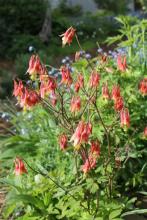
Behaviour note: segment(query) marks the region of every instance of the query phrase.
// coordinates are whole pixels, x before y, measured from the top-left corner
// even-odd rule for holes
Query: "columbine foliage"
[[[61,35],[64,46],[72,43],[73,38],[76,38],[80,51],[76,53],[76,61],[71,66],[65,65],[57,70],[59,75],[55,77],[48,75],[51,66],[42,62],[38,55],[34,54],[30,59],[29,66],[27,71],[30,77],[29,85],[19,80],[14,80],[14,91],[13,93],[25,113],[19,113],[24,117],[32,116],[24,124],[24,132],[20,129],[22,122],[18,125],[17,132],[19,134],[9,138],[11,145],[13,140],[18,147],[29,142],[30,148],[30,152],[36,148],[36,153],[28,155],[23,153],[15,160],[15,170],[16,178],[12,173],[7,181],[15,190],[9,194],[7,200],[9,202],[4,215],[6,219],[13,212],[15,217],[19,215],[18,219],[67,219],[101,220],[104,219],[121,219],[121,213],[126,209],[132,209],[132,204],[136,199],[130,200],[125,196],[124,192],[128,192],[130,188],[135,191],[136,187],[140,192],[144,190],[143,178],[145,178],[146,165],[144,161],[147,152],[145,148],[147,135],[146,136],[147,116],[146,99],[147,91],[146,76],[138,64],[136,66],[130,64],[127,55],[118,54],[115,59],[100,52],[97,57],[90,59],[85,57],[75,29],[71,27],[65,33]]]

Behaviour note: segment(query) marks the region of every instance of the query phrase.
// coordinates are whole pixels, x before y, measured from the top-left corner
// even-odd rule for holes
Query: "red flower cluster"
[[[143,96],[147,95],[147,78],[145,78],[140,82],[139,87],[140,92]]]
[[[126,71],[127,67],[126,58],[126,56],[122,57],[121,55],[118,55],[117,60],[117,64],[118,70],[120,70],[122,72]]]
[[[75,143],[72,145],[76,146],[82,144],[80,143],[88,142],[89,137],[92,132],[92,127],[91,123],[86,123],[82,121],[80,121],[73,135],[72,136],[70,141],[72,141]]]
[[[25,173],[27,173],[27,169],[26,169],[24,164],[22,160],[21,159],[17,157],[14,162],[15,164],[15,168],[14,172],[16,176],[21,175]]]
[[[62,38],[62,45],[64,46],[68,43],[70,45],[72,41],[76,31],[73,27],[69,27],[71,28],[67,29],[65,33],[59,36],[63,37]]]
[[[97,141],[92,141],[91,144],[90,150],[88,155],[87,158],[85,153],[83,158],[84,162],[84,165],[82,167],[82,171],[85,173],[89,172],[91,169],[95,168],[97,159],[99,158],[100,154],[100,143]]]

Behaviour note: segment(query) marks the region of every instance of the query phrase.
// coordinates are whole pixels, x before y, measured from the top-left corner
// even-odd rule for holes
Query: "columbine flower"
[[[121,127],[124,127],[125,128],[130,126],[130,119],[129,110],[126,108],[125,108],[120,111],[120,115]]]
[[[66,135],[64,134],[62,134],[59,138],[59,144],[61,149],[64,150],[67,148],[67,144],[68,140]]]
[[[35,77],[36,74],[40,74],[42,67],[41,62],[39,56],[35,55],[32,55],[29,61],[29,67],[27,71],[30,75],[34,75]]]
[[[102,96],[103,98],[108,100],[109,98],[110,100],[110,96],[108,87],[107,83],[104,83],[102,87]]]
[[[72,141],[75,143],[72,145],[76,146],[79,145],[84,142],[88,142],[89,137],[92,132],[92,127],[91,123],[86,123],[82,121],[80,121],[73,135],[72,136],[70,141]]]
[[[90,150],[88,155],[87,157],[89,158],[86,158],[86,155],[84,155],[84,165],[82,167],[82,171],[85,173],[89,172],[91,169],[95,168],[97,159],[99,158],[100,154],[100,143],[97,141],[92,141],[91,144]]]
[[[122,71],[122,72],[126,71],[127,66],[126,61],[126,56],[123,56],[123,57],[120,55],[118,55],[117,58],[117,64],[118,70]]]
[[[147,138],[147,127],[145,127],[144,130],[144,137]]]
[[[62,37],[62,45],[64,46],[68,43],[70,45],[72,41],[76,31],[73,27],[69,27],[71,28],[67,29],[65,33],[59,36]]]
[[[91,141],[90,153],[93,155],[95,155],[97,157],[101,156],[100,155],[100,144],[98,140],[94,141]]]
[[[76,112],[80,110],[81,106],[81,101],[80,97],[73,97],[71,101],[71,105],[70,108],[71,112]]]
[[[74,86],[75,92],[79,92],[79,89],[83,88],[84,84],[84,78],[82,74],[79,74],[77,78],[77,80]]]
[[[17,83],[14,79],[14,86],[13,95],[18,98],[19,97],[21,97],[23,93],[23,89],[24,87],[21,80]]]
[[[147,95],[147,78],[144,78],[140,83],[139,85],[139,89],[140,93],[144,96]]]
[[[89,85],[91,88],[96,87],[99,85],[100,77],[100,75],[95,71],[94,70],[91,74],[89,82]]]
[[[91,156],[89,156],[88,160],[87,158],[84,164],[83,166],[82,164],[82,170],[84,173],[88,173],[91,169],[95,168],[96,164],[96,159]]]
[[[27,173],[27,171],[23,162],[20,158],[17,157],[14,162],[15,164],[15,168],[14,172],[16,176],[21,175],[25,173]]]
[[[114,85],[112,89],[112,92],[111,97],[114,101],[120,97],[121,96],[120,92],[120,88],[119,85]]]
[[[30,91],[25,87],[22,95],[20,99],[20,106],[22,107],[29,108],[37,104],[40,100],[39,96],[38,95],[35,91]]]
[[[56,83],[54,79],[50,77],[49,76],[46,80],[42,81],[41,80],[40,89],[40,94],[41,98],[43,98],[47,95],[51,93],[53,93],[54,95],[56,87]]]
[[[70,70],[64,66],[64,67],[61,68],[61,72],[62,78],[61,83],[65,84],[69,86],[72,84],[72,78],[70,72]]]
[[[115,98],[114,105],[114,109],[117,111],[121,111],[123,108],[124,107],[123,98],[121,96],[119,97],[116,99]]]

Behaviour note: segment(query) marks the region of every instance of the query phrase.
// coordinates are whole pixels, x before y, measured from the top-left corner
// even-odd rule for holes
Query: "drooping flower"
[[[74,88],[75,92],[79,92],[80,89],[83,88],[84,84],[84,78],[82,74],[79,74],[77,78],[77,80],[74,86]]]
[[[81,107],[81,101],[80,97],[73,97],[71,100],[71,104],[70,109],[72,113],[75,112],[79,111]]]
[[[61,73],[62,77],[61,82],[62,83],[68,86],[70,86],[71,85],[73,80],[72,79],[71,74],[69,68],[66,68],[64,65],[61,69]]]
[[[44,80],[41,81],[40,88],[40,94],[41,98],[43,98],[47,95],[51,93],[54,94],[55,92],[56,86],[57,88],[55,80],[56,79],[49,77],[47,79],[43,81]]]
[[[87,159],[85,155],[84,160],[84,165],[82,167],[82,171],[85,173],[89,172],[90,170],[95,168],[96,166],[96,162],[100,155],[100,143],[96,140],[97,141],[92,141],[91,144],[90,150],[87,156]]]
[[[99,85],[100,77],[100,75],[95,71],[93,71],[90,76],[89,83],[89,85],[91,88],[96,87]]]
[[[119,55],[117,57],[117,66],[118,70],[122,71],[120,72],[125,72],[127,68],[126,57],[127,56],[123,56]]]
[[[87,158],[84,164],[83,166],[82,164],[82,171],[86,174],[87,173],[92,169],[96,167],[96,159],[91,156],[90,155],[88,159]]]
[[[82,121],[80,121],[73,135],[72,136],[70,141],[72,142],[73,140],[74,144],[72,145],[76,146],[82,144],[80,143],[88,142],[89,137],[92,132],[92,127],[91,123],[86,123]]]
[[[30,91],[25,87],[22,95],[20,99],[20,106],[22,107],[29,108],[37,104],[40,100],[40,99],[36,91]]]
[[[30,75],[34,75],[35,77],[36,74],[40,74],[42,67],[42,65],[40,59],[38,55],[32,55],[29,61],[29,67],[27,71],[29,74]]]
[[[91,88],[95,87],[95,88],[99,85],[100,77],[100,75],[96,72],[98,71],[93,71],[90,76],[89,83],[89,87]]]
[[[120,97],[121,96],[120,89],[119,85],[114,85],[112,89],[112,92],[111,97],[114,101]]]
[[[121,96],[119,97],[116,99],[115,98],[114,105],[114,109],[117,111],[121,111],[123,109],[124,105],[123,98]]]
[[[64,134],[62,134],[59,138],[59,143],[61,150],[65,150],[67,148],[67,144],[68,140],[66,135]]]
[[[147,78],[144,78],[140,83],[139,85],[139,89],[140,93],[144,96],[147,95]]]
[[[72,41],[76,31],[73,27],[69,27],[71,28],[68,28],[64,34],[60,35],[61,38],[62,36],[62,45],[64,46],[68,43],[70,45]]]
[[[121,127],[126,128],[130,126],[130,117],[129,110],[126,108],[125,108],[120,111],[120,115]]]
[[[102,97],[107,100],[110,99],[109,89],[108,88],[108,84],[106,83],[104,83],[102,87]]]
[[[21,97],[23,93],[23,89],[24,87],[22,82],[20,79],[18,83],[14,80],[14,86],[13,95],[16,97]]]
[[[27,170],[22,160],[23,159],[21,159],[17,157],[14,162],[15,164],[15,168],[14,172],[16,176],[23,175],[21,174],[27,173]]]
[[[91,141],[90,153],[94,156],[99,157],[100,155],[100,144],[98,140],[94,141]]]
[[[147,138],[147,127],[145,127],[144,130],[144,137]]]

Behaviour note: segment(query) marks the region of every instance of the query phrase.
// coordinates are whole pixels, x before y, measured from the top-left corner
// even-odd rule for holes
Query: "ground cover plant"
[[[138,51],[138,58],[141,44],[145,45],[146,21],[142,25],[143,29],[136,28],[138,36],[134,41],[137,45],[135,54],[127,54],[134,42],[133,37],[127,48],[105,54],[99,47],[97,56],[93,58],[86,56],[75,29],[71,27],[61,35],[63,47],[69,44],[72,48],[72,39],[76,40],[80,50],[76,52],[74,62],[66,62],[59,68],[43,63],[38,54],[34,54],[30,57],[29,66],[25,69],[30,80],[26,81],[16,78],[14,82],[14,89],[13,94],[17,100],[17,104],[24,110],[17,113],[12,107],[11,111],[13,115],[11,121],[14,126],[12,136],[2,140],[3,147],[1,156],[1,160],[5,161],[3,166],[11,168],[9,175],[0,181],[8,184],[10,188],[7,198],[6,206],[2,215],[7,220],[10,216],[14,219],[70,219],[77,220],[81,219],[88,220],[118,220],[129,214],[138,213],[147,214],[147,210],[136,208],[135,203],[137,199],[136,191],[146,195],[146,158],[147,152],[146,148],[147,138],[147,79],[144,52],[142,62],[135,57]],[[123,36],[116,39],[125,43],[132,30],[126,22],[121,31]],[[53,68],[56,74],[50,73]],[[12,167],[12,157],[14,161],[14,167]]]

